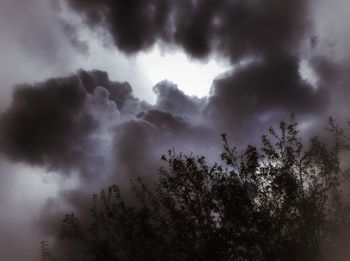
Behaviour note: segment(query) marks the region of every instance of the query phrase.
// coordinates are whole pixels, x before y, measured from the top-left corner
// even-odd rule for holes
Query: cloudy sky
[[[186,1],[164,0],[49,0],[0,0],[0,260],[38,260],[39,240],[47,239],[54,244],[57,226],[64,213],[83,209],[91,194],[112,183],[127,187],[129,180],[140,176],[149,181],[156,177],[161,155],[172,148],[179,152],[203,154],[211,161],[217,160],[220,152],[220,133],[227,133],[231,142],[239,146],[254,143],[267,127],[285,119],[294,112],[305,133],[317,133],[331,115],[340,121],[349,120],[348,111],[350,93],[348,89],[349,75],[350,6],[347,0],[245,0],[190,0]]]

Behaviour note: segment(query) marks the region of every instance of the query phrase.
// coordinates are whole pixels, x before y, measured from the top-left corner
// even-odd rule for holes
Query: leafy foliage
[[[223,165],[215,164],[209,167],[204,157],[176,154],[172,151],[161,157],[166,163],[166,167],[160,169],[160,177],[154,188],[150,189],[140,180],[132,187],[137,200],[131,203],[124,200],[118,187],[114,185],[94,196],[91,211],[92,224],[85,230],[73,214],[66,215],[62,223],[61,233],[62,238],[75,240],[85,246],[86,251],[81,260],[238,260],[271,261],[320,260],[324,249],[336,236],[337,232],[346,221],[348,216],[348,207],[342,196],[341,184],[347,172],[342,170],[340,166],[341,153],[349,149],[344,131],[331,120],[328,129],[334,138],[333,142],[325,143],[316,137],[311,139],[309,144],[305,145],[299,135],[296,121],[292,120],[288,124],[281,122],[278,130],[270,128],[268,135],[263,135],[261,149],[250,145],[241,153],[230,147],[226,135],[222,136],[224,148],[222,155]]]

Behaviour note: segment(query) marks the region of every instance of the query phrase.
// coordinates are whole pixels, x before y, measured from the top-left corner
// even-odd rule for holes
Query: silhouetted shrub
[[[204,157],[176,154],[172,151],[161,157],[166,163],[166,167],[161,168],[159,179],[154,188],[149,188],[140,180],[133,185],[133,192],[137,199],[135,203],[127,203],[123,198],[116,184],[94,196],[91,211],[92,222],[88,228],[84,228],[73,214],[66,215],[62,223],[61,238],[74,240],[83,245],[85,250],[80,260],[192,260],[254,260],[275,261],[320,260],[323,252],[336,236],[338,231],[346,222],[348,215],[348,207],[342,196],[341,184],[348,173],[340,168],[341,153],[349,149],[344,131],[331,120],[328,128],[333,138],[332,142],[324,142],[316,137],[311,139],[309,144],[305,145],[298,133],[297,124],[293,120],[288,124],[281,122],[278,130],[270,128],[268,135],[263,135],[261,149],[250,145],[241,153],[230,147],[226,135],[222,135],[224,148],[222,155],[223,165],[215,164],[209,167]]]

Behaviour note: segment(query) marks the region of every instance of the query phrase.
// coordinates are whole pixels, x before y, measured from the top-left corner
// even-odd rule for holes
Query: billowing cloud
[[[205,60],[212,55],[228,58],[234,68],[214,81],[212,91],[207,100],[188,97],[178,90],[174,84],[166,81],[161,82],[154,87],[157,97],[156,108],[184,117],[192,117],[195,122],[200,118],[223,132],[242,133],[248,137],[247,129],[252,129],[258,120],[275,115],[285,116],[292,113],[303,115],[319,114],[325,112],[330,99],[326,85],[317,86],[302,78],[300,64],[303,59],[310,59],[306,50],[316,48],[317,43],[310,11],[314,4],[309,1],[283,1],[274,0],[230,1],[226,0],[212,1],[205,0],[193,1],[169,1],[165,0],[131,1],[91,1],[66,0],[69,6],[79,14],[91,29],[101,28],[110,36],[117,48],[129,54],[149,49],[157,43],[170,48],[180,48],[193,58]],[[238,125],[240,130],[233,131]],[[264,121],[266,125],[272,123]],[[310,66],[315,65],[310,61]]]
[[[87,71],[79,70],[78,74],[82,82],[82,84],[88,93],[93,93],[96,87],[100,86],[104,88],[108,91],[110,100],[114,101],[118,109],[124,113],[136,113],[134,112],[145,110],[150,107],[146,102],[141,101],[134,96],[132,92],[132,88],[128,82],[116,82],[110,81],[107,73],[103,71],[97,70],[86,72]]]
[[[156,178],[161,155],[173,148],[178,151],[199,153],[205,148],[207,152],[215,154],[218,144],[212,140],[220,140],[209,127],[192,122],[193,117],[201,117],[201,105],[198,98],[188,96],[172,85],[171,92],[180,95],[179,101],[165,93],[159,94],[159,101],[174,99],[176,106],[167,107],[167,102],[161,102],[151,105],[137,99],[133,96],[130,84],[110,81],[108,75],[101,71],[80,71],[75,74],[64,78],[55,78],[39,83],[16,86],[11,105],[0,116],[0,152],[10,160],[62,174],[71,174],[68,179],[75,179],[76,187],[61,190],[56,197],[48,200],[39,218],[32,224],[39,227],[44,238],[56,235],[60,217],[69,209],[83,213],[84,208],[89,200],[89,196],[104,186],[115,182],[127,187],[130,180],[141,176],[145,181]],[[182,103],[189,105],[183,108]],[[79,189],[84,185],[84,191]],[[209,144],[203,143],[205,139]],[[196,113],[192,114],[192,108]]]
[[[196,97],[191,97],[187,96],[184,92],[178,89],[177,85],[171,82],[167,81],[161,81],[153,87],[153,91],[156,93],[157,97],[156,103],[156,107],[161,110],[172,113],[176,115],[181,115],[186,117],[193,116],[198,116],[199,113],[205,102],[205,99],[200,99]]]
[[[75,161],[82,152],[80,146],[74,146],[83,142],[84,136],[94,128],[94,120],[87,115],[80,115],[86,98],[86,92],[81,88],[78,77],[71,77],[66,79],[53,79],[36,86],[28,85],[19,86],[14,93],[12,105],[1,116],[0,123],[0,147],[10,158],[18,161],[22,160],[34,164],[43,164],[48,163],[53,166],[60,165],[64,165],[69,166],[71,161]]]
[[[130,178],[141,176],[146,180],[156,177],[161,155],[170,149],[185,153],[204,154],[214,161],[219,154],[221,132],[228,133],[238,145],[242,145],[248,140],[253,142],[262,129],[292,113],[296,113],[298,119],[305,120],[305,126],[325,115],[335,113],[347,118],[349,94],[347,86],[350,82],[346,62],[335,62],[319,53],[312,54],[318,47],[309,10],[312,6],[309,0],[251,0],[247,1],[233,0],[206,0],[186,1],[164,0],[64,0],[92,30],[101,28],[111,39],[114,46],[128,55],[147,50],[155,45],[182,50],[192,58],[204,60],[218,56],[228,58],[233,69],[215,79],[209,97],[201,98],[193,97],[178,89],[176,84],[165,80],[154,86],[153,90],[157,96],[155,104],[144,102],[133,94],[132,86],[124,79],[120,82],[110,80],[107,72],[96,70],[89,71],[81,70],[70,76],[53,78],[42,82],[17,86],[8,107],[0,114],[0,152],[10,161],[27,166],[34,166],[42,171],[53,170],[58,174],[67,179],[76,178],[73,188],[65,188],[47,202],[37,224],[46,236],[56,235],[58,216],[70,209],[80,212],[86,207],[88,195],[111,183],[127,184]],[[72,23],[56,20],[64,29],[56,36],[47,27],[39,38],[30,24],[41,24],[41,20],[28,15],[27,32],[20,33],[27,50],[34,50],[24,58],[40,56],[50,61],[61,61],[66,58],[59,42],[68,40],[79,52],[85,54],[89,51],[87,43],[79,39],[77,30]],[[300,63],[306,59],[317,80],[309,81],[302,75]],[[7,4],[6,8],[20,9],[18,4]]]
[[[153,88],[158,96],[156,105],[151,105],[134,97],[131,87],[127,82],[122,83],[110,81],[106,72],[96,70],[92,71],[86,71],[80,70],[74,75],[63,78],[56,78],[32,85],[21,85],[16,87],[10,107],[0,115],[0,149],[3,154],[12,160],[45,167],[66,173],[73,170],[78,172],[82,175],[93,176],[92,172],[103,172],[107,162],[112,166],[108,172],[135,177],[147,169],[152,173],[156,168],[160,155],[170,148],[175,147],[184,140],[189,140],[196,135],[201,136],[210,129],[206,126],[201,126],[192,121],[193,117],[201,118],[201,114],[203,101],[195,97],[189,97],[173,85],[167,82],[161,82]],[[135,166],[139,166],[139,171],[134,170]],[[146,162],[150,167],[145,167]]]
[[[76,74],[65,78],[56,78],[32,85],[28,84],[17,86],[13,95],[13,100],[9,108],[0,115],[0,150],[11,160],[25,162],[29,164],[48,167],[50,169],[57,169],[66,172],[76,169],[86,169],[86,162],[91,162],[91,159],[97,160],[104,153],[101,143],[107,143],[108,129],[113,127],[118,123],[130,118],[141,109],[149,105],[136,99],[132,94],[131,86],[127,83],[110,82],[106,72],[98,71],[80,71]],[[100,149],[103,153],[99,155]]]
[[[144,1],[138,0],[124,1],[120,0],[114,1],[107,1],[91,0],[87,1],[75,0],[67,0],[68,4],[75,10],[83,16],[87,24],[92,27],[100,26],[110,34],[116,46],[127,53],[133,53],[150,47],[159,41],[172,45],[178,45],[193,57],[204,58],[214,50],[228,56],[233,60],[252,55],[263,56],[298,49],[299,41],[308,28],[307,13],[309,1],[295,0],[289,0],[282,3],[277,0],[262,1],[258,0],[248,1],[232,1],[226,0],[210,1],[206,0],[192,1],[151,0]]]
[[[316,88],[300,77],[298,61],[296,57],[286,56],[240,67],[225,77],[217,79],[214,83],[211,96],[205,109],[205,112],[209,120],[214,120],[213,123],[226,130],[235,130],[236,135],[240,132],[249,137],[249,133],[255,129],[253,125],[258,124],[259,120],[263,121],[262,119],[270,114],[281,113],[285,115],[295,113],[301,117],[306,114],[312,114],[316,115],[321,114],[326,110],[329,100],[329,91],[322,86]],[[270,120],[267,124],[274,124]],[[260,131],[262,126],[259,127],[258,131]]]

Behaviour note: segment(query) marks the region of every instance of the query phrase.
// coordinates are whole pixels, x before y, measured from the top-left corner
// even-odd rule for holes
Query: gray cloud
[[[158,109],[175,114],[175,115],[179,115],[187,117],[192,116],[198,116],[205,102],[205,99],[200,99],[196,97],[189,97],[182,91],[178,89],[177,85],[171,82],[165,80],[160,82],[153,87],[153,91],[155,92],[157,96],[156,105],[155,105]]]
[[[282,5],[279,0],[257,1],[229,1],[225,0],[215,1],[202,0],[198,1],[176,1],[156,0],[142,1],[138,0],[126,1],[103,1],[91,0],[87,1],[73,0],[67,0],[68,4],[75,10],[83,16],[87,24],[92,27],[99,26],[109,32],[118,48],[128,53],[132,53],[152,46],[158,40],[171,44],[178,45],[193,57],[201,58],[205,57],[214,50],[218,51],[234,60],[253,55],[261,56],[270,55],[274,53],[296,50],[308,27],[307,15],[308,1],[295,0],[284,1]]]
[[[93,119],[87,115],[79,115],[82,110],[86,97],[86,92],[81,88],[78,77],[73,77],[65,79],[54,79],[35,86],[27,85],[18,87],[14,93],[12,105],[1,115],[0,122],[0,147],[4,153],[14,160],[21,161],[25,161],[32,164],[48,164],[53,167],[57,165],[65,166],[69,166],[80,157],[83,152],[82,148],[76,147],[75,145],[84,143],[84,138],[94,127]]]
[[[21,85],[17,87],[13,95],[13,100],[9,108],[0,115],[0,151],[10,159],[67,173],[74,169],[83,175],[100,177],[92,172],[103,172],[107,163],[116,164],[115,168],[127,176],[136,176],[142,174],[142,169],[156,170],[160,155],[170,148],[187,143],[192,139],[196,142],[190,142],[195,150],[198,139],[193,139],[197,134],[199,138],[210,134],[210,127],[200,125],[192,120],[194,116],[200,118],[203,105],[203,101],[195,97],[189,97],[169,83],[165,82],[160,83],[154,88],[158,96],[157,102],[154,106],[135,98],[129,84],[110,81],[106,72],[96,70],[92,71],[79,70],[77,74],[63,78],[55,78],[32,85]],[[134,171],[135,165],[132,161],[138,161],[139,171]],[[150,164],[147,168],[142,163]]]
[[[325,85],[317,88],[302,78],[300,72],[300,63],[302,59],[308,59],[304,49],[315,49],[317,45],[310,9],[314,7],[310,1],[286,1],[282,3],[276,0],[260,1],[209,1],[205,0],[193,1],[175,1],[157,0],[141,1],[135,0],[126,2],[120,1],[91,1],[66,0],[69,6],[85,19],[86,24],[92,28],[102,28],[110,35],[116,47],[128,54],[148,49],[157,43],[176,48],[182,48],[191,58],[204,59],[214,54],[229,58],[234,69],[214,81],[211,93],[207,101],[187,97],[180,91],[176,91],[175,85],[165,81],[158,84],[154,87],[157,97],[156,108],[185,117],[191,117],[196,121],[200,118],[224,132],[241,133],[249,139],[249,132],[245,129],[253,129],[256,122],[263,118],[273,118],[277,115],[284,117],[292,112],[301,115],[323,114],[328,106],[330,93]],[[325,78],[325,72],[317,71]],[[240,130],[233,131],[238,125]],[[201,118],[203,108],[205,116]],[[271,121],[264,121],[267,126]]]
[[[300,77],[297,57],[286,56],[275,59],[271,59],[250,65],[238,68],[227,76],[216,80],[213,85],[212,94],[205,109],[205,112],[209,120],[227,132],[233,129],[235,134],[241,134],[249,138],[249,133],[254,131],[254,125],[258,123],[260,119],[269,114],[282,113],[285,115],[295,113],[301,117],[308,114],[312,114],[316,115],[321,114],[325,111],[329,102],[329,90],[323,87],[315,88]],[[264,124],[264,126],[274,123],[269,121]],[[260,131],[263,126],[259,126],[258,131]],[[263,123],[263,119],[259,122]],[[276,120],[274,115],[273,120]]]
[[[313,30],[313,21],[309,20],[310,1],[298,0],[236,1],[220,0],[216,1],[202,0],[195,1],[137,0],[124,1],[92,0],[66,0],[91,29],[102,28],[110,35],[115,46],[129,55],[146,50],[159,43],[169,48],[180,48],[193,58],[205,60],[217,53],[230,59],[233,69],[215,80],[209,96],[202,99],[188,96],[177,88],[176,84],[166,81],[159,82],[153,89],[157,97],[155,105],[149,104],[135,97],[130,83],[111,81],[107,73],[99,70],[87,71],[81,70],[71,76],[54,78],[38,83],[17,86],[9,106],[0,116],[0,151],[9,160],[44,169],[78,176],[77,187],[70,189],[62,189],[58,196],[48,201],[37,224],[46,237],[57,235],[57,224],[59,217],[69,209],[80,212],[85,208],[90,194],[111,183],[126,184],[130,178],[141,176],[147,180],[156,176],[162,154],[173,148],[179,152],[204,154],[214,161],[220,149],[219,134],[227,132],[239,146],[249,141],[253,142],[262,129],[294,112],[301,121],[318,125],[324,115],[335,113],[343,118],[347,117],[349,92],[347,86],[350,81],[346,62],[335,62],[321,54],[306,56],[304,46],[311,37],[310,49],[316,50],[318,46]],[[12,24],[20,39],[13,48],[0,44],[1,50],[21,50],[17,57],[5,56],[13,64],[20,59],[22,71],[28,70],[28,78],[13,74],[14,79],[2,81],[5,85],[20,81],[29,82],[52,76],[51,69],[44,70],[47,64],[55,62],[54,71],[60,74],[69,70],[70,49],[66,42],[84,53],[88,48],[77,36],[77,28],[56,20],[64,28],[59,34],[53,20],[48,27],[42,21],[47,19],[46,7],[36,8],[39,0],[34,4],[5,1],[0,4],[0,21]],[[318,77],[318,83],[314,85],[301,77],[300,64],[301,59],[308,59],[311,68]],[[2,26],[0,35],[9,35],[15,38],[10,29]],[[36,61],[33,69],[29,70],[25,60]],[[18,22],[9,13],[16,13],[24,21]],[[0,257],[8,259],[12,254],[8,252]],[[43,72],[40,77],[32,72]],[[11,233],[10,229],[5,231],[7,235]],[[6,69],[3,75],[12,70]],[[29,10],[25,16],[23,10]]]
[[[181,106],[170,107],[174,114],[166,111],[162,102],[157,105],[150,105],[135,98],[129,84],[110,81],[107,74],[101,71],[80,71],[76,74],[63,78],[54,78],[41,83],[20,85],[16,87],[11,105],[0,116],[0,152],[10,160],[54,171],[63,174],[77,174],[79,186],[84,186],[84,192],[77,188],[62,190],[57,197],[48,200],[35,224],[39,229],[37,236],[48,237],[55,236],[57,232],[57,223],[62,215],[69,209],[81,212],[89,200],[89,196],[104,186],[114,182],[127,187],[130,178],[143,177],[145,181],[156,178],[161,155],[169,149],[174,148],[179,151],[199,153],[205,148],[207,152],[216,152],[218,144],[212,140],[220,140],[209,127],[193,123],[190,119],[193,115],[188,109],[181,111]],[[176,104],[189,103],[200,118],[201,109],[198,98],[187,96],[172,85],[171,92],[179,94],[183,98]],[[168,96],[164,93],[158,98],[166,100]],[[54,248],[59,252],[59,245],[54,244]],[[190,117],[180,117],[189,113]],[[209,144],[203,143],[205,139]]]

